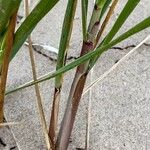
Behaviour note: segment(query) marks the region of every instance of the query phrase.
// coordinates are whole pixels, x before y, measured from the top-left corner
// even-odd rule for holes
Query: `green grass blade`
[[[63,24],[61,37],[60,41],[58,57],[57,61],[56,70],[58,70],[64,66],[66,62],[67,54],[67,52],[71,36],[73,25],[74,18],[77,4],[77,0],[68,0],[67,8],[66,11]],[[61,89],[63,81],[63,74],[59,74],[55,79],[55,87],[53,101],[52,109],[51,114],[49,130],[49,136],[54,146],[55,144],[56,135],[58,120],[59,108]]]
[[[140,1],[141,0],[128,0],[128,1],[120,14],[118,18],[113,26],[111,30],[105,38],[103,42],[103,44],[106,44],[110,42],[114,37],[122,26],[126,20],[129,16]]]
[[[72,32],[73,22],[75,14],[77,2],[77,0],[69,0],[68,3],[65,15],[64,20],[62,31],[60,43],[59,47],[59,51],[58,56],[56,70],[57,70],[64,66],[65,65],[65,61],[67,53],[67,49],[69,45],[71,34]],[[56,88],[59,88],[61,86],[62,82],[62,75],[58,75],[60,76],[57,76],[55,82],[56,80],[55,84]]]
[[[87,18],[88,4],[88,0],[82,0],[81,3],[82,8],[81,6],[82,10],[82,26],[83,40],[86,41],[87,39]]]
[[[141,0],[128,0],[128,1],[124,7],[118,18],[110,31],[106,36],[102,42],[99,46],[105,45],[109,43],[114,37],[122,26],[126,20],[135,8],[140,1]],[[94,59],[90,60],[89,68],[90,70],[95,63],[99,57],[100,56],[96,56]]]
[[[100,18],[101,19],[105,13],[107,9],[112,1],[113,0],[106,0],[106,1],[102,10]]]
[[[9,0],[0,0],[0,7],[3,9],[0,9],[0,65],[1,65],[3,57],[4,50],[5,46],[5,39],[7,31],[8,23],[9,25],[10,18],[17,9],[19,8],[21,0],[13,0],[15,1]]]
[[[101,54],[105,51],[117,44],[128,38],[133,35],[149,27],[150,27],[150,17],[148,17],[138,24],[123,34],[121,35],[117,38],[106,45],[102,46],[103,47],[99,47],[94,51],[90,52],[87,54],[79,58],[73,62],[72,62],[69,64],[61,68],[55,72],[45,75],[44,76],[39,78],[38,81],[34,82],[35,81],[31,81],[12,90],[6,93],[7,94],[14,92],[27,87],[34,85],[35,83],[39,83],[50,79],[53,78],[58,75],[62,73],[64,73],[85,62],[90,59],[95,57],[96,56]]]
[[[39,21],[52,9],[59,0],[41,0],[33,10],[30,14],[21,25],[17,31],[16,30],[15,36],[13,48],[11,56],[11,59],[15,56],[18,51],[27,38],[33,30]]]
[[[0,0],[0,9],[1,7],[0,12],[0,37],[1,35],[5,29],[8,24],[10,18],[13,14],[18,8],[20,4],[21,0],[12,0],[14,1],[10,0]]]
[[[3,59],[4,49],[5,49],[6,37],[7,31],[6,33],[7,29],[3,34],[2,36],[1,34],[0,41],[0,69],[1,71],[1,67]]]

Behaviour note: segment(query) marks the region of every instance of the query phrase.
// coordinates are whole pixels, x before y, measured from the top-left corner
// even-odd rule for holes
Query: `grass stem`
[[[48,132],[46,122],[45,116],[43,108],[42,99],[40,92],[39,86],[37,82],[34,87],[35,87],[36,96],[37,100],[37,104],[39,115],[40,121],[42,126],[43,132],[45,139],[45,140],[47,147],[48,150],[52,149],[51,147],[50,140],[48,134]],[[37,75],[36,71],[35,62],[33,51],[32,44],[31,35],[30,37],[29,35],[28,40],[29,46],[28,44],[30,58],[32,70],[33,77],[34,81],[37,81]],[[25,10],[26,18],[29,14],[29,7],[28,0],[25,0]]]
[[[6,46],[4,50],[4,52],[2,64],[0,72],[0,123],[3,123],[4,113],[4,105],[5,91],[7,79],[8,70],[9,64],[9,60],[13,44],[14,34],[16,23],[17,10],[12,16],[10,19],[9,26],[8,24],[8,29],[6,35]]]

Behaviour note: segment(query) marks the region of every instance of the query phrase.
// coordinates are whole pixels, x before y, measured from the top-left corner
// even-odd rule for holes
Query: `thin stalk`
[[[47,126],[44,112],[43,107],[42,100],[39,87],[38,83],[34,85],[36,94],[37,102],[36,100],[39,114],[40,121],[42,126],[43,131],[42,129],[45,139],[45,140],[47,147],[48,150],[52,149],[52,147],[50,143],[50,140],[48,134]],[[33,77],[34,81],[37,81],[37,74],[35,66],[35,61],[33,51],[32,44],[31,35],[30,37],[29,35],[28,40],[29,46],[28,44],[30,58],[32,70]],[[24,1],[25,7],[25,12],[26,18],[29,14],[29,7],[28,0],[26,0]]]
[[[8,71],[9,63],[10,54],[12,49],[13,43],[14,34],[16,23],[17,10],[12,16],[10,19],[6,36],[6,46],[4,52],[3,59],[0,72],[0,123],[4,122],[3,121],[4,114],[3,110],[4,106],[5,90],[6,86],[7,76]]]
[[[72,86],[71,91],[74,91],[70,93],[69,100],[71,99],[73,101],[69,101],[69,103],[67,103],[67,109],[66,109],[62,124],[61,125],[60,132],[58,138],[58,140],[56,144],[56,148],[57,150],[61,149],[62,150],[66,150],[68,146],[69,142],[69,140],[73,126],[74,122],[78,107],[81,97],[81,92],[82,94],[85,83],[87,75],[83,75],[79,78],[75,78],[74,83],[73,81],[73,85],[77,85],[76,86]],[[73,96],[73,100],[72,98]]]
[[[71,36],[73,26],[73,22],[76,10],[77,2],[77,0],[69,0],[68,2],[66,11],[63,24],[61,37],[60,41],[58,57],[57,62],[56,70],[58,70],[64,66],[66,62],[67,54],[67,52]],[[56,139],[56,134],[58,118],[59,108],[60,99],[61,89],[63,81],[63,74],[59,74],[61,75],[56,76],[55,81],[55,88],[54,93],[53,104],[51,114],[49,130],[49,136],[53,144],[54,145],[55,145]]]
[[[8,122],[6,123],[0,123],[0,128],[3,127],[8,127],[16,125],[20,125],[22,123],[20,122]]]
[[[99,43],[98,42],[102,35],[111,17],[117,4],[119,0],[114,0],[112,3],[112,4],[107,14],[105,19],[102,24],[97,36],[95,46]]]
[[[77,111],[82,94],[86,80],[88,72],[87,73],[88,66],[88,62],[85,63],[77,67],[76,73],[71,88],[68,99],[68,101],[65,113],[61,126],[59,133],[59,134],[56,145],[56,149],[60,149],[65,150],[67,149],[69,143],[69,139],[71,134]],[[101,13],[101,11],[105,3],[105,0],[102,1],[98,0],[97,0],[94,8],[90,23],[88,28],[88,32],[87,41],[83,41],[83,45],[82,47],[80,56],[82,56],[86,54],[94,49],[94,44],[96,36],[98,32],[100,20],[99,20]]]

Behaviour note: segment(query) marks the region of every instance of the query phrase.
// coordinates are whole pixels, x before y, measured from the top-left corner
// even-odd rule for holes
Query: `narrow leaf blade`
[[[71,35],[72,31],[74,17],[76,9],[77,1],[78,0],[69,0],[68,3],[64,19],[62,31],[60,43],[59,47],[59,51],[58,56],[56,70],[57,70],[64,66],[65,65],[65,61],[67,54],[67,49],[69,45]],[[60,76],[57,76],[55,82],[56,80],[55,85],[56,83],[56,88],[59,88],[61,85],[62,75],[58,75]]]
[[[150,27],[150,17],[148,17],[138,24],[114,40],[106,45],[102,46],[103,47],[99,47],[94,51],[90,52],[87,54],[81,57],[67,65],[61,68],[55,72],[45,75],[44,76],[39,78],[38,81],[34,82],[35,81],[31,81],[12,90],[11,90],[5,94],[8,94],[19,90],[33,85],[37,83],[39,83],[50,79],[53,78],[58,75],[62,73],[64,73],[85,62],[90,59],[95,57],[96,56],[101,54],[105,51],[117,44],[128,38],[133,35],[149,27]]]
[[[118,18],[113,26],[111,30],[105,38],[102,44],[104,45],[105,44],[109,43],[114,37],[122,26],[132,12],[140,1],[141,0],[128,0],[128,1],[120,14]]]
[[[15,35],[14,43],[11,56],[10,60],[14,59],[13,58],[19,50],[22,45],[33,30],[37,24],[55,5],[59,0],[55,0],[51,1],[47,0],[41,0],[33,10],[30,14],[21,25],[16,32]]]

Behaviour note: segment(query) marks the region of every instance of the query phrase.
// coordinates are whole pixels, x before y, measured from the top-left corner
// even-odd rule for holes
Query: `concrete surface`
[[[92,146],[91,149],[114,150],[146,150],[150,149],[150,134],[149,130],[150,124],[149,120],[150,118],[150,114],[149,110],[150,106],[149,99],[150,99],[149,92],[150,94],[149,80],[150,66],[148,62],[150,61],[149,56],[150,55],[149,50],[150,48],[143,46],[140,48],[122,63],[110,74],[97,85],[93,88],[92,95],[91,120],[90,145]],[[99,75],[95,72],[92,78],[97,78]],[[98,66],[97,65],[95,69],[96,71]]]
[[[149,101],[150,97],[149,95],[150,61],[150,57],[149,47],[143,45],[124,62],[119,66],[92,90],[91,124],[90,133],[90,150],[146,150],[150,149],[150,134],[149,130],[150,126],[150,114],[149,109],[150,105]],[[10,127],[17,145],[20,150],[44,150],[46,149],[41,128],[37,114],[36,99],[34,89],[35,88],[32,87],[22,90],[7,96],[5,103],[5,113],[7,121],[12,121],[21,122],[21,124]],[[61,26],[67,1],[61,0],[57,5],[37,26],[32,35],[33,42],[50,45],[58,49],[58,47],[61,31]],[[20,51],[10,65],[8,81],[8,88],[15,87],[32,79],[32,73],[27,46],[23,46]],[[85,142],[86,114],[86,109],[89,98],[89,92],[83,96],[77,116],[69,147],[70,150],[74,150],[77,148],[84,148]],[[132,49],[117,50],[112,49],[102,55],[102,56],[96,65],[93,70],[92,79],[93,80],[100,76],[112,66],[117,61],[122,58],[125,54],[131,50]],[[75,19],[75,24],[73,30],[73,34],[70,46],[69,55],[74,57],[79,56],[79,54],[82,42],[81,25],[80,6],[78,6],[77,13]],[[150,15],[149,7],[150,5],[149,0],[141,0],[140,4],[127,21],[119,34],[125,31],[137,22]],[[54,87],[53,89],[54,82],[51,80],[40,84],[47,124],[49,124],[50,112],[51,105]],[[33,52],[35,53],[38,76],[40,76],[55,69],[55,61],[52,61],[37,52]],[[60,112],[59,125],[61,122],[61,118],[62,118],[71,81],[72,81],[75,69],[65,75]],[[118,45],[118,46],[123,47],[130,45],[136,45],[148,35],[150,34],[150,29],[146,30]],[[117,15],[126,1],[120,0],[120,4],[118,5],[117,10],[113,15],[111,23],[115,20]],[[93,1],[90,1],[89,15],[91,11]],[[31,1],[31,5],[35,5],[36,1]],[[21,8],[20,15],[23,15]],[[111,25],[109,25],[107,29],[109,30]],[[5,149],[0,147],[3,150]]]
[[[10,130],[8,127],[2,127],[4,128],[0,128],[0,150],[18,150],[16,143]]]

